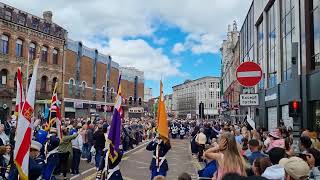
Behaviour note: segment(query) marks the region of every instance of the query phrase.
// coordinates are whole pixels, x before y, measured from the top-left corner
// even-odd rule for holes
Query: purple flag
[[[109,157],[112,162],[114,162],[118,156],[119,148],[119,147],[121,143],[120,135],[121,133],[121,116],[122,110],[121,105],[122,101],[121,92],[121,85],[120,83],[121,79],[121,75],[119,78],[118,91],[118,93],[114,107],[114,111],[112,120],[109,133],[108,136],[108,140],[110,144],[109,149]]]

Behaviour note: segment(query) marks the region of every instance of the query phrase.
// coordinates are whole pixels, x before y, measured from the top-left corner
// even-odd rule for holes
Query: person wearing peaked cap
[[[289,158],[284,158],[279,161],[279,165],[283,167],[285,169],[286,175],[285,179],[288,180],[307,180],[309,176],[309,172],[310,170],[308,164],[302,159],[298,157],[293,157]]]
[[[36,179],[41,178],[42,171],[45,165],[44,161],[42,159],[38,158],[40,153],[40,150],[42,147],[41,143],[40,143],[36,141],[32,140],[30,149],[29,168],[29,172],[28,176],[30,180],[32,179]],[[10,172],[8,179],[18,179],[18,171],[16,167],[14,166],[13,166]]]

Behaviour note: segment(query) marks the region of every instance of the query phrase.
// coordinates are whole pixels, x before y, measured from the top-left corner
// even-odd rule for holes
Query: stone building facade
[[[234,21],[232,28],[229,24],[227,36],[227,39],[223,41],[222,46],[220,49],[222,56],[222,66],[221,87],[223,96],[222,97],[222,105],[221,112],[230,119],[240,114],[239,98],[241,87],[236,78],[236,73],[237,68],[240,64],[240,46],[238,41],[240,32],[237,29],[237,25]]]
[[[193,80],[188,80],[181,84],[177,85],[173,87],[172,102],[172,111],[174,112],[175,116],[183,118],[189,117],[196,118],[199,116],[199,105],[201,102],[204,103],[204,113],[207,118],[212,118],[220,113],[217,111],[220,107],[220,77],[215,77],[208,76]]]
[[[58,81],[59,85],[57,90],[60,95],[62,91],[61,81],[62,83],[64,47],[67,37],[67,31],[58,25],[52,22],[52,12],[48,11],[43,13],[43,18],[38,17],[23,11],[2,3],[0,3],[0,35],[1,37],[0,48],[0,118],[2,121],[8,117],[14,110],[16,91],[16,75],[17,67],[21,67],[23,75],[24,91],[27,83],[29,81],[32,73],[34,61],[37,53],[40,53],[40,60],[37,78],[36,99],[35,110],[36,116],[43,111],[48,100],[50,100],[54,84]]]

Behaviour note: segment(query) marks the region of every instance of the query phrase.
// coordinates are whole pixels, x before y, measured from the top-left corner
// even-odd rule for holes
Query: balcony
[[[48,91],[37,91],[36,94],[36,99],[51,99],[52,95],[52,92]]]

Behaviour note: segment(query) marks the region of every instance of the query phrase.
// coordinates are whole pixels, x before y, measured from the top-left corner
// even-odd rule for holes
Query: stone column
[[[9,60],[11,60],[15,59],[16,55],[15,52],[16,44],[17,36],[13,34],[14,35],[9,36]]]

